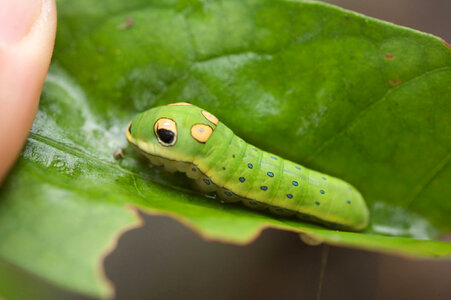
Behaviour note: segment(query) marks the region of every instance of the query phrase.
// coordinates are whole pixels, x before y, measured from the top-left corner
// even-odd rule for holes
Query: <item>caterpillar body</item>
[[[261,210],[267,209],[276,214],[284,216],[295,215],[303,220],[317,222],[333,228],[356,231],[362,230],[367,226],[369,219],[368,209],[362,196],[354,187],[340,179],[326,175],[262,150],[247,143],[236,135],[212,114],[194,105],[182,102],[153,108],[137,115],[126,130],[126,137],[134,150],[148,158],[152,164],[163,166],[169,171],[180,171],[196,181],[196,185],[205,192],[215,192],[225,202],[241,202],[251,208]]]

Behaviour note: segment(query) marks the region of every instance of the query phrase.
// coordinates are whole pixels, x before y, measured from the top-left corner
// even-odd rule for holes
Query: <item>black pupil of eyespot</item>
[[[131,123],[128,129],[128,130],[131,135],[132,131],[131,133],[132,125]]]
[[[165,143],[168,144],[172,143],[174,139],[174,135],[175,136],[173,132],[169,130],[165,129],[158,129],[157,132],[157,134],[160,140]]]

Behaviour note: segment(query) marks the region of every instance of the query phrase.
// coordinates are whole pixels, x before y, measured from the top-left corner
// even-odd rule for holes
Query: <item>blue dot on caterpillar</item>
[[[369,221],[369,211],[361,194],[348,183],[338,178],[317,172],[248,144],[240,138],[229,128],[212,114],[197,106],[182,102],[153,108],[137,115],[126,130],[126,137],[132,148],[149,159],[152,164],[163,167],[172,172],[178,171],[183,172],[190,178],[194,179],[198,188],[205,192],[214,192],[225,202],[240,202],[254,209],[267,210],[279,216],[296,216],[301,220],[318,223],[334,229],[357,231],[365,229]]]

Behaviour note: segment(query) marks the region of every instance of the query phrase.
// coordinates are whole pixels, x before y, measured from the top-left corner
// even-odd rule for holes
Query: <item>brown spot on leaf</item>
[[[121,148],[117,150],[113,153],[113,157],[116,159],[121,159],[125,157],[125,149],[123,148]]]
[[[392,85],[398,85],[403,81],[399,80],[391,80],[388,82]]]
[[[120,30],[128,29],[129,28],[133,26],[134,24],[134,19],[131,17],[127,17],[123,24],[119,25],[118,28]]]
[[[450,49],[451,49],[451,44],[447,43],[444,39],[441,39],[444,45]]]
[[[390,60],[392,60],[394,57],[394,55],[392,54],[385,54],[385,59]]]

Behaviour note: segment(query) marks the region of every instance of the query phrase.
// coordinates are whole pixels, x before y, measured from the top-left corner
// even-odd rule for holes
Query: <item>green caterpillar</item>
[[[241,202],[254,209],[267,209],[276,214],[286,216],[295,215],[304,220],[318,222],[330,227],[348,230],[362,230],[367,226],[369,219],[368,209],[360,193],[349,184],[337,178],[314,171],[248,144],[210,113],[196,106],[186,103],[177,103],[153,108],[137,115],[129,125],[126,134],[127,140],[136,151],[146,157],[155,165],[162,165],[170,172],[178,171],[185,172],[187,176],[195,180],[196,184],[205,192],[215,192],[225,202]]]

